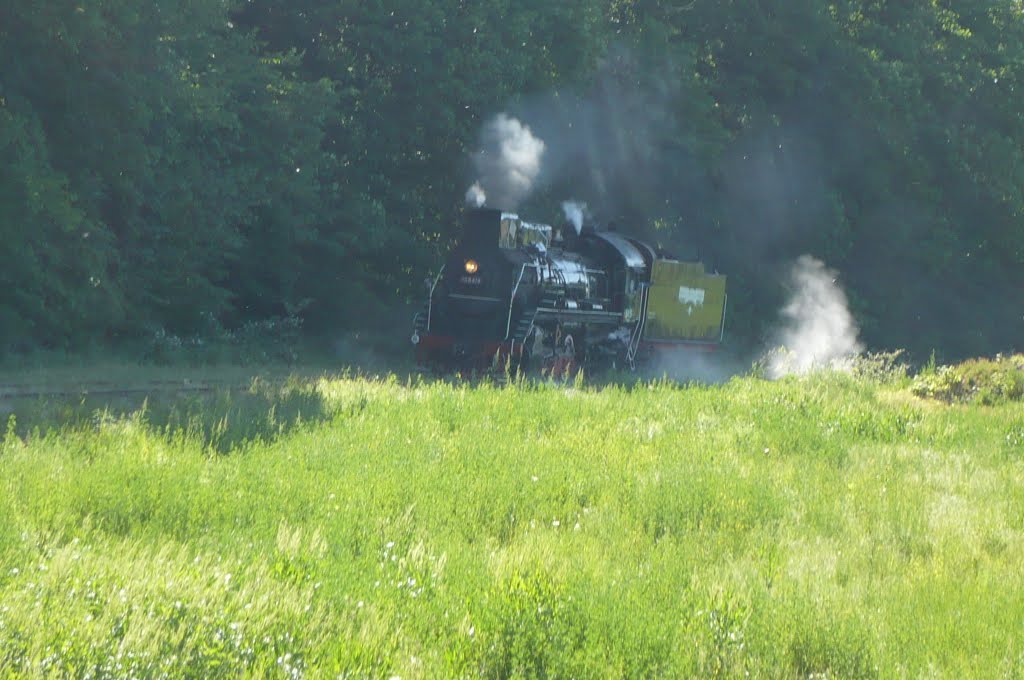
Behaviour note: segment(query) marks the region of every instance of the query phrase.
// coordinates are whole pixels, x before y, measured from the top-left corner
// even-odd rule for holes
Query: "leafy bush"
[[[855,375],[867,378],[879,383],[893,383],[906,379],[909,369],[908,365],[901,360],[904,350],[899,349],[889,352],[866,353],[857,357],[854,361],[853,371]]]
[[[587,637],[587,617],[562,585],[539,568],[513,574],[509,580],[495,584],[487,596],[482,635],[489,643],[483,648],[479,668],[479,676],[491,678],[522,677],[571,677],[579,663],[574,654],[583,647]]]
[[[924,371],[916,377],[912,386],[913,393],[922,397],[942,400],[951,403],[976,403],[989,405],[1009,401],[1019,401],[1024,399],[1024,353],[1007,357],[997,355],[995,359],[972,359],[953,366],[943,366],[934,370]]]
[[[183,362],[206,364],[228,361],[251,365],[279,362],[294,364],[299,358],[300,333],[302,324],[301,318],[294,316],[268,318],[260,321],[251,321],[234,330],[224,328],[214,316],[208,315],[204,330],[191,336],[181,337],[168,332],[163,328],[156,328],[152,333],[145,352],[146,358],[160,364],[172,364]]]

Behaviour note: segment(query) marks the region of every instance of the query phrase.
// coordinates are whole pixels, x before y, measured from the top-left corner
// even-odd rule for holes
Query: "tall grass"
[[[718,387],[657,382],[597,388],[514,381],[504,386],[340,378],[298,381],[256,399],[237,394],[206,402],[209,413],[233,412],[234,434],[144,411],[121,417],[98,415],[58,429],[8,427],[0,458],[0,669],[26,677],[606,677],[1018,677],[1024,667],[1024,430],[1020,404],[949,406],[918,400],[903,381],[885,385],[838,373],[771,382],[741,377]]]

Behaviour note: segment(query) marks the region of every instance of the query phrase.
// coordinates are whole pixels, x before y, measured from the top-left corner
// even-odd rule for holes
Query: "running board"
[[[617,312],[590,310],[541,308],[537,308],[536,321],[556,320],[560,322],[583,323],[597,323],[616,324],[621,323],[622,314]]]

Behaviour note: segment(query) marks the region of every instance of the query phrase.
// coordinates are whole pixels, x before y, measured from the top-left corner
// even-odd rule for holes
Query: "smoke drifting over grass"
[[[529,127],[523,124],[518,119],[500,113],[486,125],[482,134],[482,149],[473,156],[474,163],[479,179],[466,193],[467,202],[478,207],[487,202],[494,208],[513,209],[530,194],[541,168],[541,163],[546,147],[542,140],[534,136]]]
[[[656,356],[644,372],[653,379],[665,377],[680,382],[693,382],[709,384],[721,384],[736,376],[744,375],[749,369],[749,362],[744,363],[738,357],[719,352],[700,352],[689,349],[681,349],[674,352],[664,352]]]
[[[778,335],[777,343],[782,349],[771,354],[768,360],[768,375],[773,378],[789,374],[803,374],[818,368],[842,366],[864,350],[858,339],[858,327],[849,310],[846,295],[836,282],[836,274],[815,258],[804,254],[796,262],[791,271],[792,297],[782,311],[784,325]]]

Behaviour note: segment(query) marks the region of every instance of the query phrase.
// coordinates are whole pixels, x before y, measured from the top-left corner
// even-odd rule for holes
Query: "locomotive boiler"
[[[538,367],[554,374],[567,374],[579,366],[635,366],[657,353],[685,349],[714,350],[722,341],[727,300],[725,276],[707,272],[702,263],[673,259],[640,240],[612,230],[567,224],[559,228],[523,220],[517,214],[488,208],[466,209],[462,232],[439,274],[429,282],[429,293],[421,311],[415,315],[412,337],[418,364],[439,370],[485,369],[508,362],[516,366]]]

